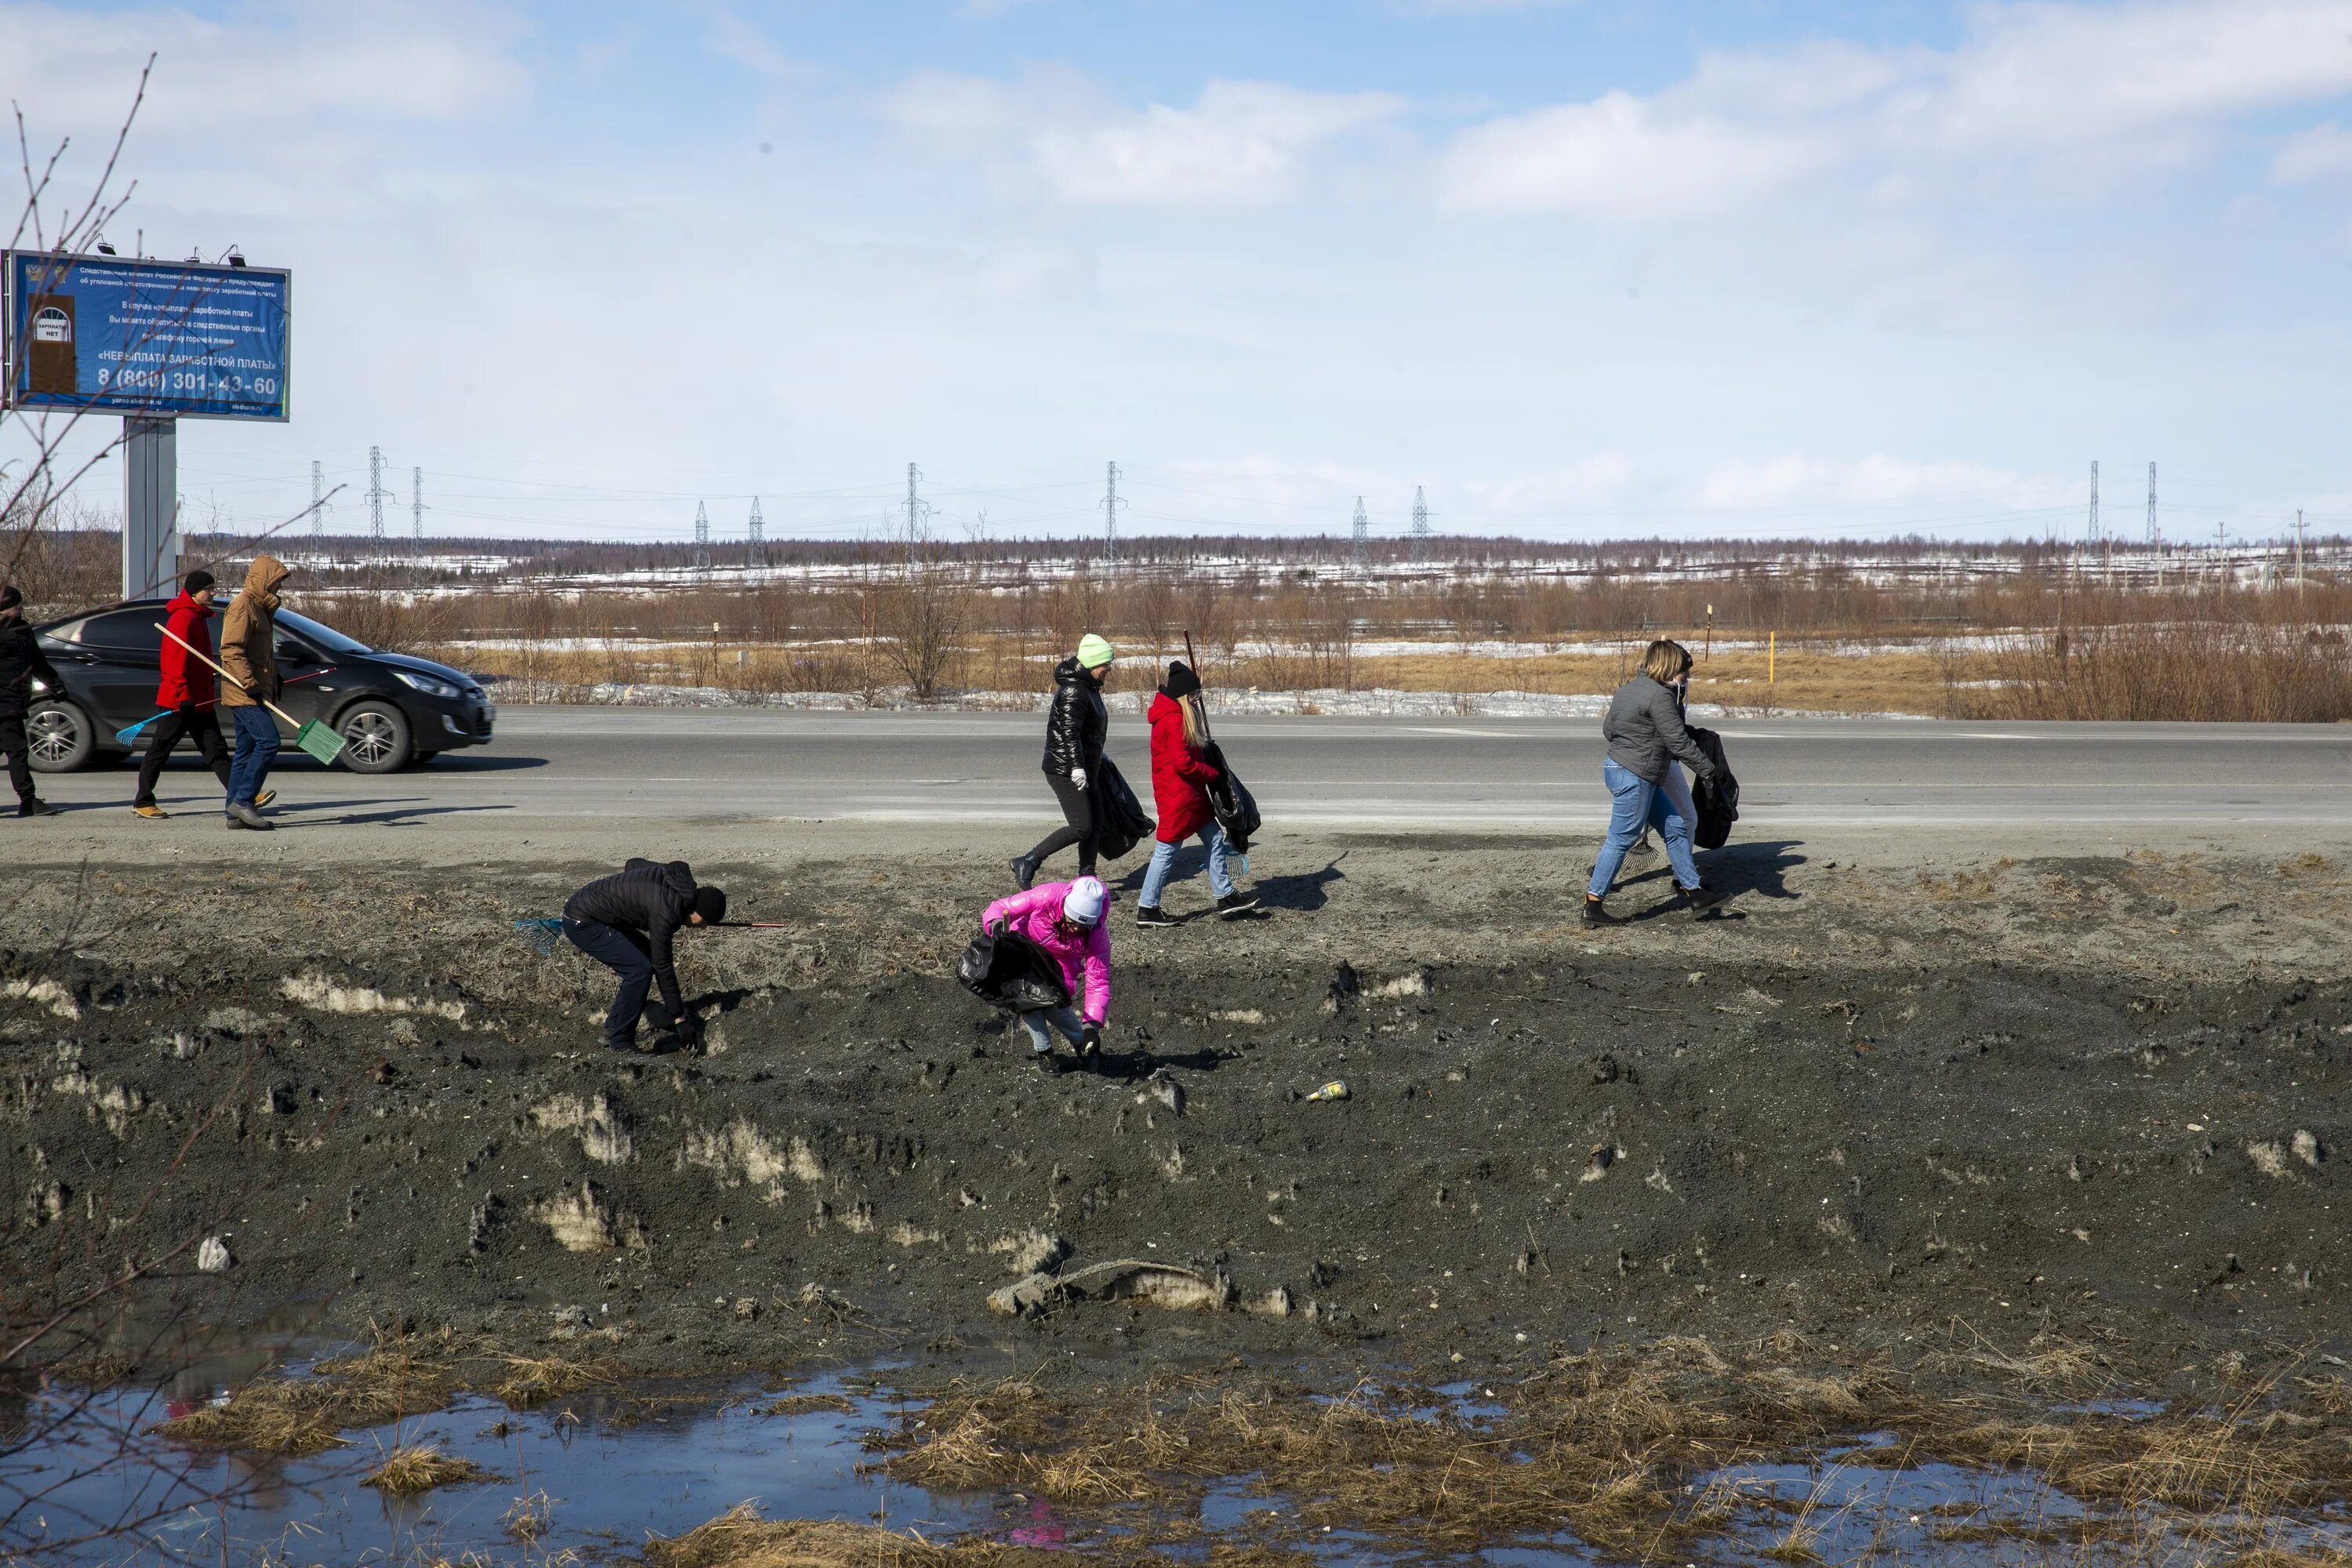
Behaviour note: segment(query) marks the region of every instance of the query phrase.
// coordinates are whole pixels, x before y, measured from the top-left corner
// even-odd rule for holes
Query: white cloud
[[[520,96],[529,87],[525,72],[506,52],[518,28],[499,6],[345,0],[331,6],[295,6],[265,14],[267,20],[217,23],[178,9],[84,10],[43,4],[0,4],[0,57],[30,121],[88,139],[121,121],[149,54],[160,57],[138,127],[150,132],[218,129],[226,117],[245,132],[284,126],[329,113],[438,120],[458,118]]]
[[[711,51],[759,75],[772,79],[783,79],[803,74],[796,62],[776,47],[764,32],[742,17],[729,5],[711,3],[694,7],[703,20]]]
[[[1648,97],[1621,92],[1492,121],[1460,135],[1444,163],[1444,198],[1457,207],[1570,212],[1625,222],[1672,219],[1759,203],[1800,181],[1834,171],[1856,174],[1879,201],[1916,201],[2016,169],[2032,177],[2082,180],[2178,165],[2202,157],[2219,125],[2235,116],[2352,92],[2352,10],[2341,0],[2185,0],[2100,6],[2024,1],[1973,8],[1967,40],[1950,50],[1823,44],[1706,56],[1688,79]]]
[[[1813,137],[1756,130],[1723,120],[1664,111],[1654,102],[1614,91],[1591,103],[1561,106],[1476,127],[1457,140],[1450,156],[1444,197],[1452,206],[1495,210],[1568,210],[1606,218],[1641,221],[1696,216],[1747,204],[1832,160],[1834,151]]]
[[[2292,184],[2352,174],[2352,134],[2330,121],[2309,128],[2288,139],[2273,160],[2268,175],[2274,184]]]
[[[1085,79],[1066,71],[1040,70],[1011,82],[929,70],[911,78],[887,99],[885,115],[918,145],[936,156],[981,163],[1061,200],[1083,204],[1191,207],[1272,205],[1305,190],[1320,157],[1350,134],[1378,126],[1402,110],[1403,100],[1386,93],[1324,93],[1269,82],[1211,80],[1190,110],[1155,104],[1136,111],[1108,101]]]

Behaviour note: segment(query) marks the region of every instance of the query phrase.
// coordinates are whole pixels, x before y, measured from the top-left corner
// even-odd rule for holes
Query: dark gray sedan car
[[[342,763],[359,773],[382,773],[428,760],[445,750],[488,743],[493,734],[496,710],[478,680],[435,661],[371,648],[309,617],[281,609],[276,615],[278,660],[285,686],[278,704],[298,721],[317,719],[331,723],[347,741]],[[37,691],[26,721],[32,767],[42,772],[67,772],[144,748],[147,731],[124,744],[116,732],[155,714],[162,634],[169,600],[131,601],[37,626],[38,644],[64,681],[63,692]]]

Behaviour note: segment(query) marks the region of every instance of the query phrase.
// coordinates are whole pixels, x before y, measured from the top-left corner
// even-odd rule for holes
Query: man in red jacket
[[[133,814],[147,820],[163,820],[169,815],[155,803],[154,787],[169,755],[183,738],[191,739],[226,792],[231,775],[228,752],[215,718],[216,683],[212,668],[166,636],[162,644],[157,706],[166,711],[149,724],[150,742],[140,764]],[[201,568],[187,574],[182,592],[168,604],[166,630],[209,658],[213,649],[208,627],[216,579]]]

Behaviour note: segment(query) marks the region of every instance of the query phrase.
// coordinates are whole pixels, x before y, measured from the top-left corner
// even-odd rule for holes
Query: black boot
[[[1590,926],[1604,926],[1621,923],[1619,918],[1606,911],[1603,899],[1587,893],[1583,908],[1583,922]]]
[[[1701,918],[1724,902],[1727,895],[1719,889],[1702,883],[1698,888],[1685,890],[1684,896],[1693,918]]]
[[[1039,868],[1037,860],[1027,855],[1013,858],[1009,864],[1019,890],[1027,891],[1032,888]]]

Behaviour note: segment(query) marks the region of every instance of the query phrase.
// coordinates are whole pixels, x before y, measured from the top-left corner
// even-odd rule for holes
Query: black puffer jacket
[[[37,675],[55,692],[62,691],[62,681],[37,646],[34,629],[18,614],[0,621],[0,717],[22,717],[27,713],[32,698],[31,682]]]
[[[674,1018],[685,1014],[673,963],[673,936],[693,910],[697,886],[690,866],[682,860],[664,864],[633,857],[621,872],[595,880],[576,890],[564,906],[564,917],[645,933],[660,994]]]
[[[1072,656],[1064,659],[1055,668],[1056,689],[1050,711],[1042,768],[1049,775],[1067,777],[1077,769],[1094,770],[1099,760],[1107,738],[1108,711],[1098,686]]]

